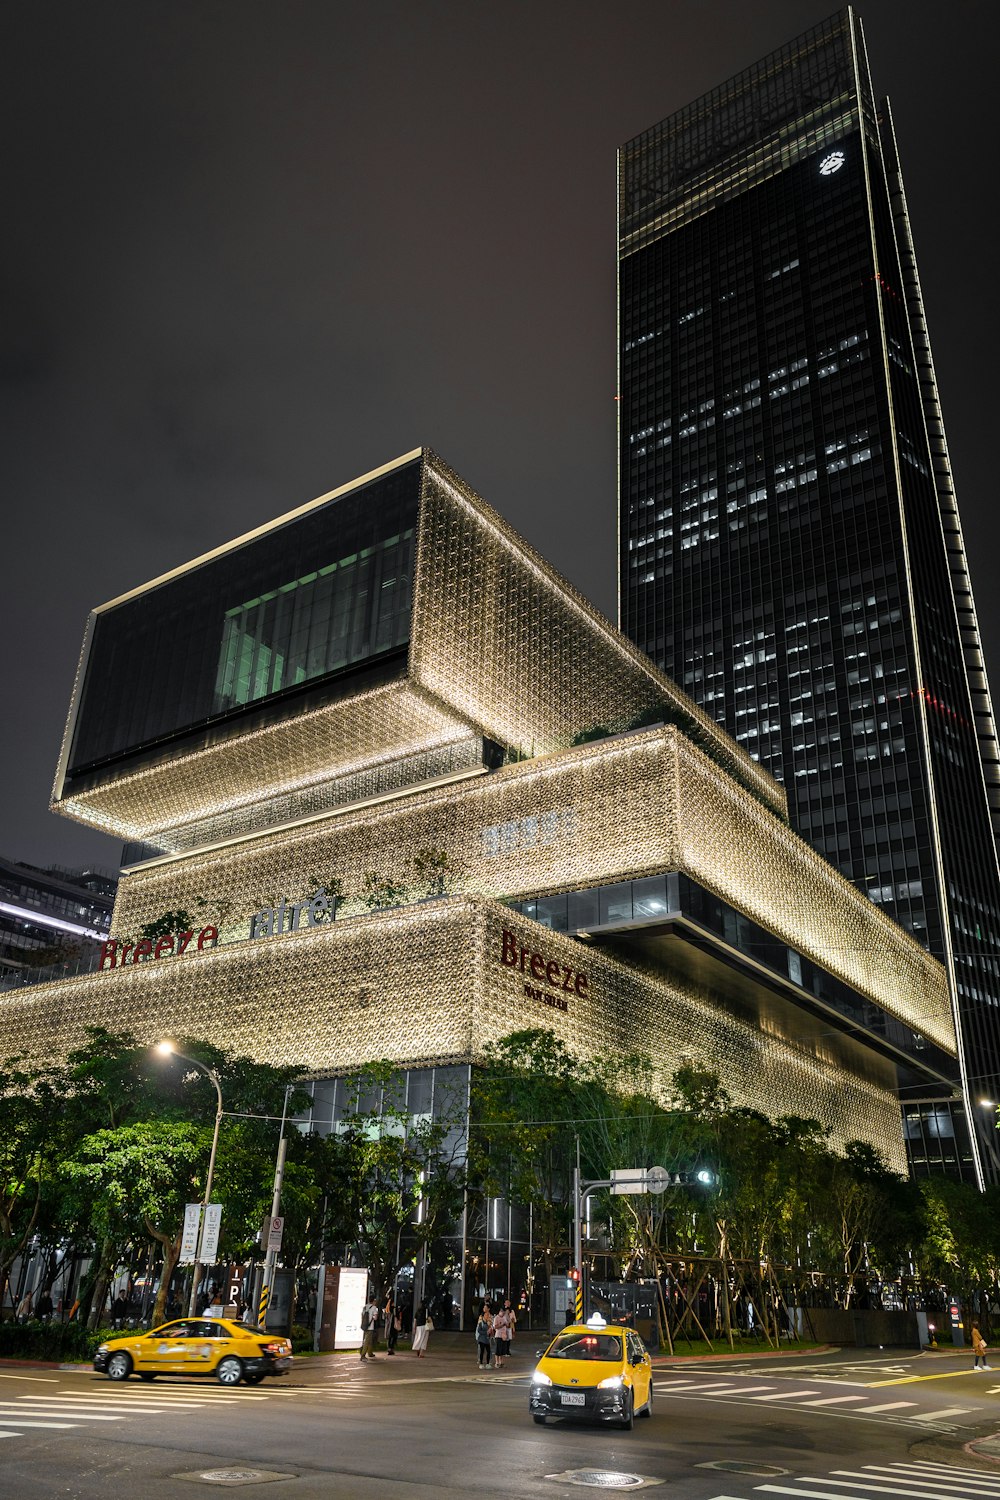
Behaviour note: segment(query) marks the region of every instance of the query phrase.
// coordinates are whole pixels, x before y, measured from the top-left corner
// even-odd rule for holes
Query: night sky
[[[828,15],[832,0],[629,0],[629,4],[528,0],[343,4],[335,0],[9,1],[0,33],[4,146],[2,376],[3,733],[0,737],[0,854],[34,863],[117,865],[119,844],[48,813],[48,801],[88,609],[424,443],[434,448],[609,616],[616,617],[615,358],[616,146]],[[892,101],[988,664],[1000,688],[1000,609],[994,559],[998,531],[990,450],[999,426],[993,398],[999,298],[995,283],[995,75],[1000,9],[991,1],[866,0],[861,6],[876,91]]]

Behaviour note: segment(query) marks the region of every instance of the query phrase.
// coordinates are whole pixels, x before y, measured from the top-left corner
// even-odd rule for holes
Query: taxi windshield
[[[547,1352],[545,1358],[554,1358],[606,1362],[619,1362],[622,1358],[622,1344],[619,1336],[606,1333],[594,1333],[568,1332],[558,1336]]]

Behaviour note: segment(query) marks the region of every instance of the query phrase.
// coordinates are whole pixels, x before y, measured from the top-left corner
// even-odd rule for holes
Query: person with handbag
[[[506,1299],[502,1308],[493,1316],[493,1331],[495,1338],[495,1349],[494,1364],[497,1369],[502,1369],[509,1352],[515,1324],[515,1319],[509,1299]]]
[[[418,1358],[426,1354],[430,1334],[434,1328],[433,1321],[428,1311],[426,1301],[422,1299],[414,1313],[413,1328],[412,1349]]]
[[[972,1320],[970,1335],[974,1358],[974,1364],[973,1368],[976,1373],[980,1370],[987,1371],[992,1368],[986,1361],[987,1344],[981,1331],[977,1320]]]
[[[400,1312],[390,1292],[386,1299],[383,1316],[386,1334],[387,1354],[391,1356],[395,1354],[396,1343],[402,1327],[402,1322]]]
[[[492,1355],[491,1345],[492,1329],[492,1318],[488,1303],[484,1303],[476,1325],[475,1333],[478,1352],[478,1362],[480,1368],[490,1368]]]

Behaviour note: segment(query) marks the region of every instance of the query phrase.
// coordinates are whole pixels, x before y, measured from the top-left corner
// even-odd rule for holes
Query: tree
[[[117,1245],[143,1230],[162,1247],[163,1263],[154,1314],[154,1323],[163,1320],[168,1287],[179,1255],[185,1202],[189,1202],[200,1164],[207,1148],[205,1127],[176,1120],[137,1122],[95,1132],[80,1141],[73,1157],[62,1166],[68,1180],[82,1184],[93,1198],[92,1223],[104,1244]]]

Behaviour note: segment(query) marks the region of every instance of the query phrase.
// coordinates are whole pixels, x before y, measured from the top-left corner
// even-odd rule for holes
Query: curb
[[[768,1349],[751,1352],[733,1352],[679,1355],[657,1355],[652,1357],[654,1366],[662,1368],[680,1367],[692,1362],[717,1362],[768,1359],[798,1358],[823,1355],[840,1350],[842,1346],[828,1344],[807,1349]]]

